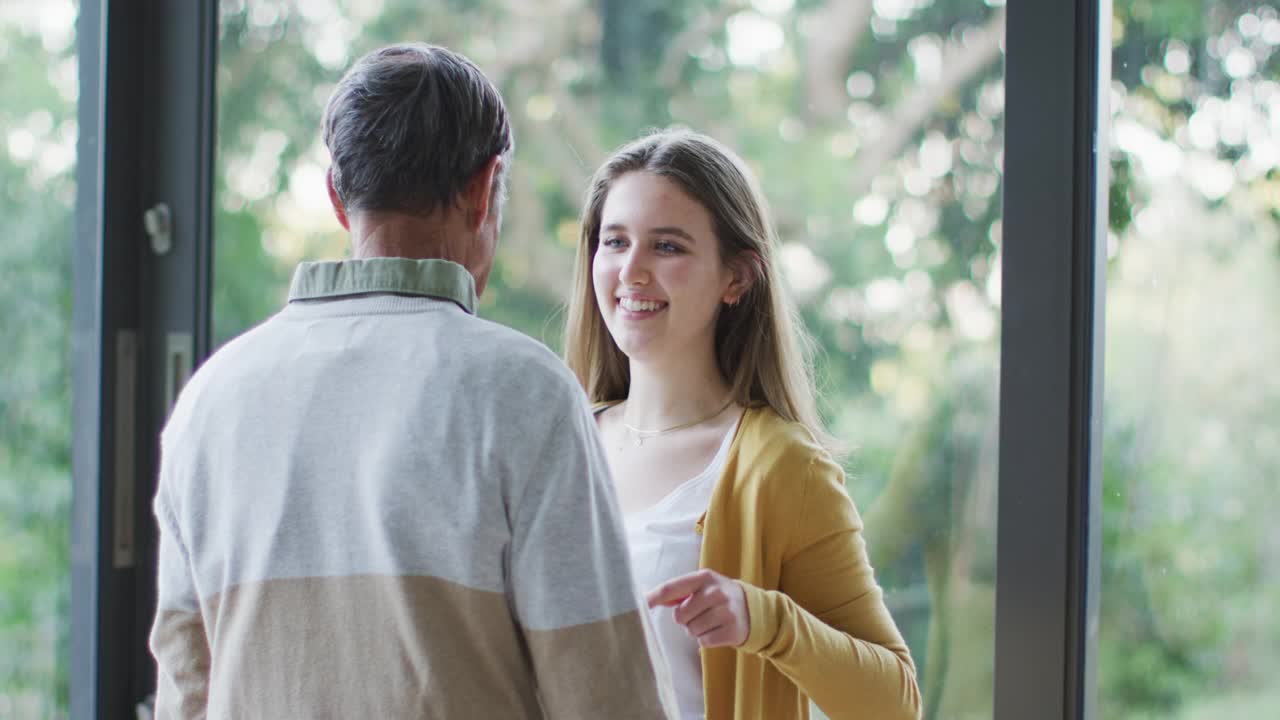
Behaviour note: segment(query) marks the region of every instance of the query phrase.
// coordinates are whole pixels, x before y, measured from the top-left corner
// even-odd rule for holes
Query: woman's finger
[[[733,621],[732,615],[725,606],[713,606],[689,621],[685,626],[687,631],[692,637],[699,638]]]
[[[679,625],[687,625],[688,622],[717,605],[717,595],[709,592],[709,588],[702,588],[674,608],[673,618]]]
[[[696,592],[709,582],[713,581],[713,576],[707,570],[701,570],[672,579],[650,591],[646,597],[647,604],[651,608],[659,606],[672,606],[680,604],[683,600]]]

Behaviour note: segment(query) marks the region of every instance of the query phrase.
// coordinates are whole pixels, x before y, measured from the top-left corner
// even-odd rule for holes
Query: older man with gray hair
[[[158,664],[157,717],[316,718],[674,718],[666,669],[652,651],[646,617],[639,607],[606,463],[579,385],[549,350],[517,333],[474,316],[492,266],[513,142],[506,109],[495,87],[467,59],[437,46],[399,45],[378,50],[359,60],[339,83],[324,114],[324,138],[333,159],[327,181],[336,216],[352,237],[353,260],[302,264],[296,271],[285,309],[211,356],[183,391],[164,432],[155,512],[160,525],[159,600],[150,643]]]

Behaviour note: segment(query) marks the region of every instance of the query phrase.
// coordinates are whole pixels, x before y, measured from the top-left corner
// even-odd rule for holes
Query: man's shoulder
[[[502,378],[508,378],[525,387],[541,384],[552,383],[558,390],[568,386],[577,388],[577,382],[562,360],[545,344],[519,331],[492,321],[474,317],[469,324],[476,344],[478,368],[488,369]]]
[[[223,382],[228,373],[234,375],[244,362],[260,356],[262,344],[271,342],[272,326],[279,321],[274,315],[231,339],[211,353],[190,376],[180,392],[165,427],[165,435],[176,432],[190,421],[194,406],[200,402],[200,398],[214,388],[234,387],[234,383]]]
[[[477,342],[490,343],[500,347],[506,352],[520,356],[524,359],[540,362],[558,361],[553,352],[543,343],[518,330],[491,320],[474,316],[467,316],[463,325]]]
[[[271,353],[269,348],[282,348],[291,340],[283,336],[281,313],[277,312],[232,338],[216,349],[203,361],[193,374],[188,383],[188,389],[197,390],[203,385],[210,383],[211,379],[229,372],[233,373],[246,364],[253,364]]]

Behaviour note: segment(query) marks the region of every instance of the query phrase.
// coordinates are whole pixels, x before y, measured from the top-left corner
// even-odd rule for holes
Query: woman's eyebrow
[[[681,228],[673,226],[662,226],[664,227],[653,228],[649,234],[654,235],[670,235],[682,238],[691,243],[696,243],[695,238]]]
[[[649,236],[674,236],[685,240],[691,243],[696,243],[696,239],[689,233],[683,229],[677,226],[663,226],[654,228],[648,231]],[[618,223],[609,223],[601,227],[601,232],[628,232],[628,228],[624,224]]]

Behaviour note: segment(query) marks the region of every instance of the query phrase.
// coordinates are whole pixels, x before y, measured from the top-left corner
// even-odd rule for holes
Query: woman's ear
[[[723,298],[724,303],[731,305],[736,305],[755,283],[760,274],[759,257],[754,251],[744,251],[736,256],[728,265],[732,278]]]

